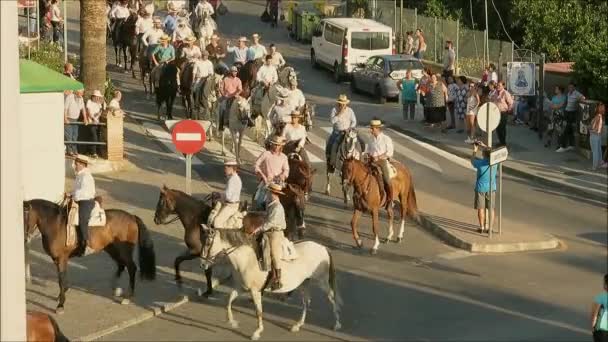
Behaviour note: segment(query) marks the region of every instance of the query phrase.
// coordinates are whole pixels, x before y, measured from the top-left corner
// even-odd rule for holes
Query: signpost
[[[185,154],[186,160],[186,193],[191,194],[191,179],[192,159],[192,155],[200,151],[204,146],[206,139],[205,129],[197,122],[192,120],[182,120],[174,125],[172,131],[172,140],[177,150]]]

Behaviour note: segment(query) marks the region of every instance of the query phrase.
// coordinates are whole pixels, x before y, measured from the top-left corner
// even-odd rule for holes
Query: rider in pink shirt
[[[284,139],[278,136],[274,136],[271,141],[271,146],[270,150],[264,151],[258,158],[255,163],[254,168],[256,174],[261,180],[259,184],[254,197],[254,201],[258,209],[262,208],[264,204],[266,195],[266,186],[271,183],[281,184],[286,180],[289,175],[289,167],[288,160],[285,154],[282,153],[281,149],[284,144]]]

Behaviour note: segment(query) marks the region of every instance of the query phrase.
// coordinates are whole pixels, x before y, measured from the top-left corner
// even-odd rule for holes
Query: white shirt
[[[303,147],[306,141],[307,134],[306,129],[301,123],[296,129],[291,123],[286,125],[283,131],[283,136],[287,142],[294,141],[299,141],[298,146]]]
[[[454,70],[455,68],[455,52],[453,48],[449,49],[445,57],[444,65],[444,69],[447,70]]]
[[[83,200],[90,200],[95,198],[96,191],[95,190],[95,182],[88,168],[85,168],[76,174],[75,183],[75,187],[72,195],[75,202]]]
[[[136,34],[142,34],[149,30],[153,28],[153,20],[150,16],[149,18],[144,18],[140,16],[137,20],[136,23]]]
[[[376,157],[385,154],[389,158],[393,157],[394,151],[392,140],[388,136],[381,132],[377,137],[371,136],[370,143],[366,145],[365,152],[366,153],[373,157]]]
[[[298,109],[305,105],[305,98],[302,91],[301,90],[296,88],[296,89],[290,91],[288,98],[286,100],[288,104],[292,110]]]
[[[277,52],[274,52],[272,55],[272,59],[271,64],[276,67],[280,67],[286,63],[281,53]]]
[[[194,64],[193,75],[194,80],[197,80],[213,75],[214,71],[213,65],[211,61],[207,60],[196,60]]]
[[[90,117],[94,123],[99,123],[99,120],[102,112],[102,108],[101,104],[98,103],[90,99],[89,99],[86,104],[86,108],[88,112]]]
[[[120,105],[118,100],[115,98],[113,98],[110,102],[108,106],[109,109],[111,109],[115,110],[120,109]]]
[[[242,188],[242,182],[237,173],[233,173],[227,181],[225,190],[224,199],[227,202],[234,203],[238,203],[240,200],[240,196]]]
[[[110,18],[117,19],[125,19],[129,17],[130,15],[130,10],[126,7],[119,5],[112,9],[110,13]]]
[[[286,222],[284,209],[279,200],[275,200],[268,204],[267,209],[267,213],[266,220],[262,228],[263,231],[274,230],[282,230],[286,229]]]
[[[213,14],[214,14],[214,9],[212,5],[208,2],[203,2],[201,1],[196,5],[195,10],[196,15],[200,17],[204,11],[207,11],[210,15]]]
[[[256,78],[258,82],[266,82],[270,84],[275,84],[278,80],[278,75],[277,71],[275,67],[271,65],[269,66],[264,64],[259,68],[257,73]]]
[[[490,77],[490,81],[498,82],[498,77],[497,72],[493,71],[492,70]]]
[[[189,60],[193,60],[195,58],[200,58],[202,57],[202,53],[200,47],[196,45],[194,45],[190,47],[184,46],[182,49],[182,55]]]
[[[159,29],[153,28],[148,30],[144,33],[142,37],[142,41],[145,46],[158,44],[160,39],[164,33],[163,29]]]
[[[186,37],[192,36],[194,35],[192,29],[187,26],[185,26],[181,28],[177,26],[173,33],[173,41],[181,41],[185,40]]]
[[[67,115],[67,118],[73,120],[78,120],[80,116],[81,112],[85,108],[84,101],[82,97],[78,97],[72,93],[65,98],[64,103],[64,111]]]
[[[51,21],[56,22],[62,21],[61,20],[61,12],[58,4],[57,3],[52,5],[52,16]]]
[[[355,115],[353,111],[350,107],[346,107],[343,113],[339,116],[337,116],[337,108],[333,106],[330,116],[330,121],[335,131],[343,131],[349,129],[355,128],[357,123]]]

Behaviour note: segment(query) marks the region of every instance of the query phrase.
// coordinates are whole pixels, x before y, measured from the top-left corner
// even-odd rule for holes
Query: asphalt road
[[[506,216],[559,237],[567,245],[559,251],[502,255],[473,255],[450,248],[410,223],[406,229],[406,240],[401,244],[381,245],[379,255],[372,257],[367,252],[354,250],[349,226],[351,211],[344,208],[338,196],[337,179],[331,197],[324,196],[324,166],[319,163],[306,219],[310,236],[332,248],[338,267],[338,281],[344,299],[342,331],[338,334],[331,331],[331,313],[327,301],[316,292],[304,331],[295,335],[288,332],[288,320],[296,319],[299,313],[299,299],[295,298],[283,304],[272,299],[265,301],[266,329],[262,338],[277,340],[295,339],[308,340],[344,339],[387,340],[580,340],[589,339],[588,309],[591,297],[601,290],[601,277],[606,271],[606,208],[591,201],[537,185],[525,179],[506,177],[503,208]],[[254,2],[228,1],[229,14],[221,18],[220,27],[222,34],[232,39],[255,32],[260,33],[265,44],[273,42],[296,69],[306,97],[317,104],[317,115],[310,152],[323,160],[322,141],[327,135],[329,108],[339,93],[348,93],[359,122],[365,123],[375,116],[395,121],[401,115],[396,104],[376,105],[368,97],[350,94],[347,83],[338,85],[332,82],[329,73],[313,69],[308,62],[308,46],[290,40],[284,28],[272,29],[259,21],[263,7]],[[105,337],[110,340],[240,340],[248,338],[254,328],[255,317],[249,300],[237,301],[237,318],[242,324],[238,331],[225,324],[224,295],[216,300],[191,302],[174,311]],[[392,131],[398,159],[408,165],[413,172],[416,189],[425,200],[419,204],[422,210],[446,201],[461,203],[467,208],[472,202],[473,172],[451,159],[439,155]],[[141,86],[129,76],[112,73],[113,77],[137,109],[135,114],[143,119],[153,117],[152,105],[143,99]],[[204,164],[194,169],[211,186],[220,187],[223,182],[217,144],[212,142],[200,156]],[[248,197],[254,192],[255,182],[248,164],[243,172],[244,196]],[[371,221],[365,216],[359,224],[366,246],[370,246]],[[246,144],[243,157],[251,164],[259,150]],[[77,45],[77,32],[70,32],[70,38]],[[448,218],[463,214],[446,212],[444,216]],[[382,220],[382,236],[386,235],[386,222]],[[176,250],[161,251],[174,256]]]

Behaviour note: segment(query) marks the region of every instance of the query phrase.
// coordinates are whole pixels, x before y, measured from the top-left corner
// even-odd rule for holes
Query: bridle
[[[161,225],[166,225],[170,224],[179,220],[179,215],[175,213],[175,208],[168,207],[170,208],[167,208],[171,210],[171,212],[165,218],[165,220],[159,220]],[[167,201],[165,197],[167,196],[163,194],[162,196],[163,208],[166,208],[166,205]],[[168,220],[167,221],[167,217],[171,215],[171,214],[175,215],[174,217]]]
[[[214,228],[207,228],[207,231],[209,231],[201,256],[201,258],[210,265],[213,265],[218,258],[227,257],[241,247],[243,245],[237,246],[233,246],[229,248],[222,249],[219,253],[209,258],[210,251],[215,241],[216,236],[218,231],[227,230],[230,229]],[[208,240],[211,239],[211,241]]]

